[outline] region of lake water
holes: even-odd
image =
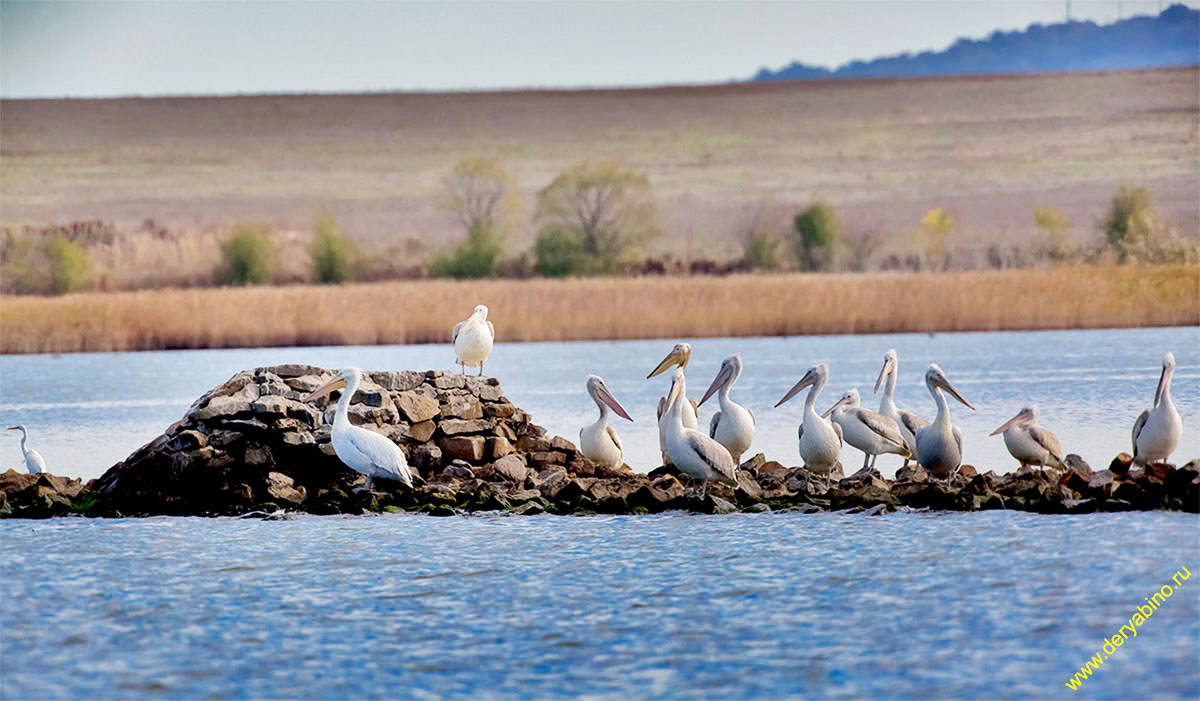
[[[627,517],[298,516],[288,521],[181,518],[0,521],[0,698],[354,698],[931,697],[1196,698],[1200,690],[1200,579],[1190,578],[1077,693],[1063,685],[1181,567],[1200,573],[1200,518],[1161,512],[1065,516],[983,511],[978,513],[656,515]],[[786,462],[797,462],[795,432],[802,402],[769,408],[813,362],[830,361],[832,381],[819,402],[826,407],[851,385],[868,395],[888,346],[901,354],[899,404],[928,416],[933,404],[921,382],[925,364],[936,360],[979,411],[951,408],[966,434],[967,460],[988,468],[1012,469],[1001,439],[985,436],[1029,400],[1041,404],[1043,423],[1097,467],[1128,446],[1131,421],[1151,400],[1163,351],[1174,350],[1178,364],[1172,392],[1186,423],[1180,460],[1200,454],[1200,329],[700,340],[689,370],[691,395],[702,394],[724,356],[740,350],[747,369],[734,394],[759,416],[755,449]],[[286,362],[385,369],[449,368],[453,356],[446,345],[5,357],[0,360],[0,422],[27,424],[53,472],[93,478],[180,417],[194,398],[242,368]],[[573,439],[595,410],[582,389],[587,371],[600,373],[638,422],[620,424],[630,463],[643,470],[658,464],[654,406],[667,381],[642,379],[670,347],[671,341],[499,345],[488,366],[510,397],[550,430]],[[0,451],[3,467],[18,464],[17,435],[6,433]],[[848,448],[847,466],[861,459]]]
[[[1077,452],[1099,470],[1119,452],[1130,450],[1130,430],[1137,415],[1151,404],[1164,352],[1172,349],[1178,362],[1171,393],[1184,419],[1185,436],[1174,458],[1181,462],[1200,455],[1200,329],[1190,327],[1128,330],[833,336],[693,340],[694,357],[687,371],[689,395],[701,396],[726,356],[740,351],[746,368],[732,396],[755,412],[759,426],[752,450],[787,464],[799,464],[796,432],[803,406],[803,395],[775,410],[772,405],[816,362],[830,362],[832,377],[817,403],[823,411],[848,388],[857,386],[867,407],[879,407],[871,391],[887,348],[896,347],[900,358],[897,404],[930,420],[936,409],[923,383],[924,368],[937,361],[977,411],[952,403],[951,416],[965,433],[965,462],[1004,473],[1016,468],[1000,438],[987,435],[1030,401],[1040,405],[1042,425],[1057,433],[1066,452]],[[95,478],[183,415],[194,399],[242,369],[294,361],[332,368],[355,364],[365,369],[452,369],[454,352],[446,346],[338,347],[15,356],[0,357],[0,424],[26,423],[32,434],[30,440],[55,474]],[[577,442],[579,428],[595,419],[596,409],[583,388],[587,372],[599,373],[636,421],[615,420],[630,465],[643,472],[660,464],[655,416],[656,402],[670,384],[666,376],[644,379],[675,341],[498,344],[485,369],[500,380],[507,396],[550,431]],[[22,465],[17,432],[0,435],[0,470]],[[849,471],[861,466],[862,454],[847,445],[844,462]],[[883,456],[877,464],[887,476],[901,465],[899,456]],[[703,428],[717,405],[715,398],[700,409]]]
[[[728,516],[538,517],[304,516],[282,522],[187,518],[0,522],[2,618],[0,696],[10,699],[51,698],[657,698],[902,697],[919,698],[1196,698],[1200,690],[1200,580],[1191,575],[1077,693],[1063,685],[1181,566],[1200,574],[1196,515],[1163,512],[1064,516],[983,512],[869,516],[838,514],[740,514]]]

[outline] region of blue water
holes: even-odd
[[[828,408],[847,388],[858,387],[867,407],[879,406],[871,391],[887,348],[896,347],[900,358],[897,404],[929,419],[936,411],[923,381],[924,367],[936,361],[978,411],[953,403],[950,416],[965,434],[965,462],[1004,473],[1018,467],[1005,451],[1002,438],[987,435],[1029,402],[1039,403],[1042,425],[1058,435],[1065,451],[1079,453],[1096,468],[1105,467],[1116,453],[1129,450],[1132,422],[1152,402],[1164,352],[1172,349],[1178,362],[1171,393],[1183,417],[1185,433],[1175,458],[1179,463],[1200,456],[1200,327],[1159,329],[745,338],[692,340],[695,355],[687,371],[689,394],[701,397],[726,356],[740,351],[746,369],[732,396],[755,412],[759,428],[749,455],[760,451],[787,464],[799,464],[796,436],[803,397],[774,410],[773,405],[815,362],[830,362],[831,380],[817,404]],[[245,368],[296,361],[334,368],[352,364],[367,369],[452,369],[454,357],[449,344],[414,346],[296,348],[0,357],[0,425],[26,424],[31,432],[30,445],[41,452],[53,473],[94,479],[180,418],[195,398]],[[576,442],[580,427],[594,420],[597,410],[583,389],[587,373],[599,373],[637,422],[613,420],[625,447],[627,463],[643,472],[660,464],[654,408],[670,382],[666,377],[644,378],[674,344],[669,340],[614,342],[498,344],[487,364],[488,374],[500,379],[506,395],[552,432]],[[0,431],[0,470],[20,465],[19,434]],[[877,466],[888,476],[902,464],[899,456],[881,456]],[[861,453],[847,446],[843,462],[852,469],[861,463]],[[715,400],[701,408],[702,427],[717,408]]]
[[[1182,566],[1200,574],[1200,533],[1196,516],[1165,512],[1063,517],[986,511],[972,514],[652,516],[630,517],[301,517],[285,522],[184,518],[0,522],[0,614],[0,695],[4,698],[421,698],[640,697],[1195,698],[1200,694],[1200,577],[1187,580],[1078,693],[1064,682]]]

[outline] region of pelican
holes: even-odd
[[[741,455],[750,447],[755,431],[755,418],[752,411],[732,401],[729,397],[730,390],[742,373],[743,366],[740,354],[734,354],[724,360],[718,373],[697,406],[701,405],[717,392],[720,410],[714,414],[710,422],[709,435],[728,450],[736,464],[740,464]]]
[[[681,369],[685,369],[690,361],[692,349],[689,343],[678,343],[647,377],[649,379],[676,365]],[[666,396],[660,398],[657,407],[657,411],[660,445],[664,465],[670,464],[670,457],[667,450],[666,433],[668,421],[667,415],[670,407]],[[685,428],[698,429],[698,404],[691,400],[684,402],[681,408],[683,424]]]
[[[942,370],[937,364],[930,364],[925,374],[925,382],[938,407],[937,414],[932,423],[917,430],[915,435],[917,446],[916,461],[933,476],[940,479],[947,479],[961,465],[963,448],[962,430],[950,423],[948,403],[942,393],[943,389],[972,410],[976,410],[951,384]]]
[[[492,350],[495,336],[494,325],[487,319],[489,308],[484,305],[477,305],[467,320],[455,324],[452,333],[452,341],[457,360],[464,374],[467,367],[479,366],[479,375],[482,375],[484,363]]]
[[[1010,454],[1019,461],[1021,468],[1035,464],[1042,467],[1051,466],[1065,469],[1060,442],[1051,432],[1036,425],[1038,419],[1039,411],[1037,404],[1031,404],[1024,407],[1011,419],[988,435],[993,436],[1003,433],[1004,442]]]
[[[1156,390],[1152,409],[1143,411],[1134,424],[1132,435],[1134,463],[1139,464],[1148,464],[1156,462],[1165,462],[1178,445],[1182,434],[1182,420],[1170,397],[1170,385],[1175,366],[1173,353],[1167,352],[1162,362],[1162,370]]]
[[[827,364],[822,363],[810,367],[802,379],[793,386],[775,406],[779,407],[807,387],[812,387],[806,399],[802,422],[798,431],[799,451],[807,469],[814,473],[826,475],[829,485],[829,474],[839,462],[843,441],[842,427],[816,414],[814,407],[816,398],[827,381],[829,369]]]
[[[580,449],[584,456],[595,463],[615,468],[622,466],[623,447],[615,429],[608,425],[608,416],[610,408],[624,419],[634,421],[609,390],[601,377],[589,373],[586,382],[587,392],[598,407],[600,414],[598,420],[580,430]]]
[[[917,451],[915,436],[916,431],[930,423],[920,418],[910,412],[900,409],[894,404],[894,392],[898,377],[898,356],[895,349],[889,349],[884,358],[884,364],[874,387],[873,393],[878,393],[881,385],[886,380],[886,384],[880,404],[879,413],[895,422],[899,428],[909,449],[911,455],[915,456]],[[910,458],[906,456],[904,465],[907,465]]]
[[[351,424],[346,413],[352,397],[361,383],[362,373],[359,368],[349,367],[343,369],[333,378],[304,398],[306,402],[324,396],[337,389],[343,389],[337,405],[331,433],[331,441],[338,457],[350,468],[366,476],[365,490],[371,491],[374,478],[379,477],[399,481],[411,488],[413,481],[413,474],[401,449],[385,436]]]
[[[35,450],[30,448],[26,448],[27,434],[27,428],[23,425],[18,425],[7,428],[7,430],[19,430],[22,436],[21,441],[21,448],[24,458],[26,468],[29,474],[37,474],[45,472],[45,462],[41,455]]]
[[[840,426],[845,441],[865,454],[863,468],[873,467],[879,454],[888,453],[902,455],[907,459],[911,454],[899,427],[895,421],[888,417],[860,406],[860,397],[857,389],[851,388],[821,417],[830,417],[834,424]]]
[[[694,479],[704,480],[704,489],[706,492],[708,481],[713,479],[736,486],[736,464],[730,454],[721,444],[684,424],[686,385],[682,368],[676,368],[673,373],[671,387],[667,399],[666,443],[669,456],[678,469]]]

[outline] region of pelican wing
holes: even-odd
[[[1133,454],[1136,459],[1138,457],[1137,450],[1137,444],[1138,438],[1146,423],[1150,414],[1149,410],[1144,410],[1136,420],[1132,430],[1132,434]]]
[[[1060,464],[1063,463],[1061,445],[1057,437],[1047,430],[1037,426],[1033,426],[1029,428],[1029,433],[1032,439],[1046,450],[1054,460]]]
[[[356,450],[369,460],[376,476],[397,480],[412,486],[412,473],[403,453],[397,445],[384,436],[361,427],[351,427],[349,435],[350,441]]]
[[[729,452],[722,446],[714,440],[710,439],[695,431],[686,434],[686,439],[690,448],[715,472],[724,480],[736,485],[736,466]]]
[[[958,447],[960,458],[960,462],[963,452],[963,435],[961,429],[956,425],[952,425],[952,435]]]
[[[929,422],[907,411],[898,409],[897,411],[901,421],[908,430],[915,436],[918,430],[929,424]]]
[[[608,435],[616,446],[619,452],[623,455],[623,446],[615,429],[611,426],[606,426],[605,428]]]
[[[462,328],[466,325],[467,321],[461,321],[456,324],[453,328],[452,333],[452,342],[456,340],[458,335]]]
[[[842,427],[836,422],[830,422],[837,437],[840,446],[844,446],[843,431]]]
[[[709,434],[710,437],[715,438],[715,434],[720,421],[721,415],[722,415],[720,411],[715,412],[710,421]]]
[[[902,447],[906,446],[903,436],[896,422],[886,416],[870,410],[860,408],[855,411],[855,418],[872,431],[888,441]]]
[[[489,319],[486,323],[490,333],[494,341],[495,336],[495,332],[493,323]]]
[[[667,402],[666,397],[660,397],[657,404],[656,413],[656,419],[661,420],[664,415],[666,410],[666,406]]]
[[[753,411],[747,407],[747,412],[751,415],[752,425],[756,426],[756,419]]]

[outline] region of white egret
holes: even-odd
[[[489,309],[484,305],[477,305],[467,320],[458,323],[453,327],[452,340],[457,362],[461,367],[464,375],[467,367],[478,367],[480,376],[483,372],[483,365],[493,349],[495,334],[493,322],[487,320]]]
[[[1147,464],[1166,461],[1178,445],[1182,435],[1182,419],[1171,398],[1170,386],[1175,366],[1174,354],[1168,351],[1162,360],[1162,369],[1156,390],[1152,409],[1143,411],[1134,424],[1132,435],[1134,463],[1139,464]]]
[[[1013,418],[993,431],[989,436],[994,436],[1002,433],[1006,447],[1011,455],[1019,461],[1021,469],[1028,465],[1051,466],[1065,469],[1060,442],[1053,433],[1036,425],[1040,411],[1035,403],[1022,408]]]
[[[23,425],[18,425],[7,428],[7,430],[19,430],[21,433],[21,448],[24,458],[26,468],[29,474],[38,474],[46,471],[45,461],[37,451],[31,448],[26,448],[27,434],[27,428]]]
[[[580,450],[584,456],[595,463],[618,469],[623,463],[623,448],[617,431],[608,424],[609,412],[610,408],[618,415],[632,422],[631,417],[607,387],[603,379],[597,375],[589,374],[586,381],[586,390],[599,409],[600,414],[598,420],[580,430]]]
[[[755,418],[752,411],[732,401],[729,396],[732,387],[742,373],[743,365],[740,354],[734,354],[724,360],[718,373],[698,405],[702,405],[717,391],[720,408],[712,417],[709,428],[709,435],[728,450],[736,464],[740,464],[742,455],[750,448],[755,432]]]
[[[948,479],[961,465],[963,450],[963,439],[961,430],[950,422],[948,403],[940,390],[944,390],[972,410],[976,409],[951,384],[942,370],[937,364],[932,364],[926,369],[925,382],[938,407],[937,414],[932,423],[916,431],[917,455],[917,462],[933,476],[939,479]]]
[[[401,449],[385,436],[361,427],[350,425],[347,412],[351,399],[361,383],[362,373],[358,367],[348,367],[343,369],[332,379],[304,398],[305,402],[324,396],[337,389],[343,389],[337,406],[331,432],[331,442],[338,457],[350,468],[366,476],[366,489],[371,490],[374,478],[384,478],[399,481],[410,487],[413,483],[413,474]]]

